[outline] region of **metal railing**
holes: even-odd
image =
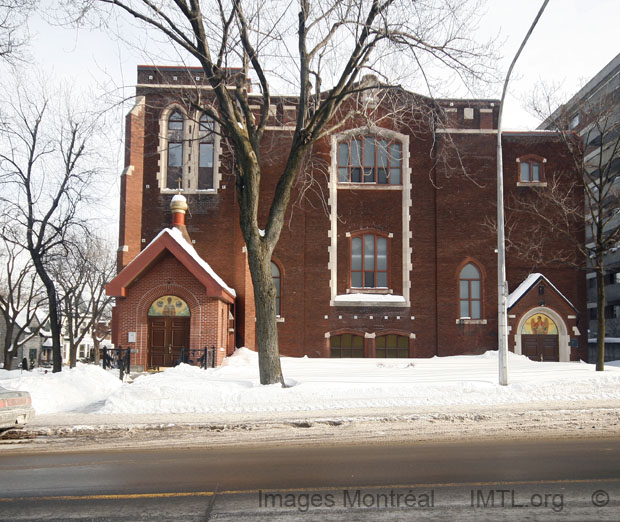
[[[124,349],[120,346],[112,349],[105,347],[102,350],[102,361],[103,369],[119,369],[119,377],[122,381],[125,374],[130,374],[130,364],[131,348],[129,347]]]
[[[175,366],[182,363],[198,366],[204,369],[209,368],[215,368],[215,355],[216,351],[215,347],[207,347],[200,349],[191,349],[183,347],[177,360]]]

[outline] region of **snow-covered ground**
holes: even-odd
[[[490,352],[477,356],[459,356],[425,359],[332,359],[282,358],[282,368],[288,387],[259,385],[257,354],[246,349],[240,349],[219,368],[204,370],[184,364],[155,374],[138,376],[133,383],[120,383],[117,371],[106,371],[91,365],[80,365],[74,369],[65,369],[59,374],[0,370],[0,385],[6,388],[28,390],[31,394],[36,411],[40,414],[71,412],[91,414],[94,422],[99,414],[142,414],[292,412],[347,409],[477,405],[486,406],[549,402],[620,400],[620,366],[608,363],[606,372],[596,372],[593,365],[582,363],[539,363],[511,353],[508,360],[510,385],[506,387],[497,385],[498,363],[497,352]]]

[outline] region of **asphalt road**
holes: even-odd
[[[620,520],[620,439],[544,440],[540,441],[494,441],[458,443],[385,443],[358,445],[271,445],[263,447],[189,447],[180,449],[134,450],[64,453],[0,454],[0,520],[159,520],[383,520]]]

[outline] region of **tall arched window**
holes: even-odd
[[[220,178],[217,157],[219,146],[219,138],[218,127],[215,120],[205,112],[192,112],[175,103],[163,110],[160,116],[160,135],[159,150],[161,154],[159,181],[159,186],[163,192],[176,192],[179,188],[185,193],[217,193]]]
[[[199,123],[198,158],[199,156],[198,167],[198,184],[197,188],[201,190],[213,188],[214,166],[214,122],[207,114],[203,114],[200,119]]]
[[[351,244],[351,288],[388,288],[388,246],[387,237],[369,233],[367,234],[362,234],[352,237]]]
[[[460,318],[481,319],[482,288],[481,281],[481,275],[479,269],[472,263],[468,263],[462,269],[459,276],[459,310]]]
[[[272,260],[271,264],[271,268],[273,281],[276,291],[276,316],[281,316],[281,276],[280,271],[277,265]]]
[[[168,120],[167,131],[167,162],[166,187],[169,189],[175,189],[179,187],[179,179],[182,183],[183,175],[184,129],[184,116],[179,110],[175,110],[170,116]]]

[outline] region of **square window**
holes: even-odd
[[[388,288],[389,279],[388,274],[388,268],[389,264],[388,255],[388,237],[368,233],[351,238],[351,265],[351,288]]]
[[[544,181],[543,168],[544,159],[541,158],[542,162],[534,158],[530,155],[518,159],[519,169],[519,183],[540,183]]]
[[[338,183],[350,182],[355,183],[370,183],[399,185],[401,181],[401,143],[391,143],[385,139],[378,139],[372,136],[367,136],[360,139],[353,139],[339,143],[337,151]]]

